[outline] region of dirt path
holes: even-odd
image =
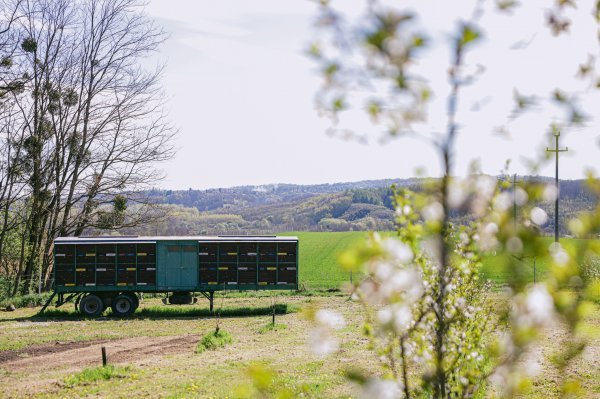
[[[88,341],[66,342],[57,342],[49,344],[38,345],[34,345],[24,348],[25,349],[0,351],[0,367],[13,360],[28,357],[35,357],[47,354],[51,354],[84,347],[96,344],[102,344],[110,341],[108,340],[92,340]]]
[[[0,354],[0,367],[13,372],[40,368],[40,365],[56,368],[74,368],[78,369],[101,364],[101,347],[106,346],[108,363],[133,363],[146,360],[153,357],[192,351],[199,339],[199,335],[184,335],[186,336],[138,337],[116,340],[103,340],[54,344],[32,347],[17,351],[9,351]]]

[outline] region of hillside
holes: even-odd
[[[416,179],[386,179],[345,183],[310,185],[279,184],[198,190],[154,190],[149,193],[151,200],[160,206],[158,211],[165,215],[158,221],[122,231],[129,234],[165,234],[170,235],[193,234],[264,234],[288,231],[345,231],[388,230],[393,229],[393,207],[390,188],[391,184],[418,190],[424,180]],[[593,209],[598,198],[586,189],[584,180],[562,180],[561,185],[561,234],[567,234],[565,221],[573,217],[579,212]],[[552,233],[554,203],[543,203],[539,205],[546,210],[550,220],[544,227],[545,233]],[[459,224],[471,219],[468,213],[452,215]],[[525,177],[527,179],[552,180],[548,178]]]

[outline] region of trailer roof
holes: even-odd
[[[162,241],[188,241],[229,242],[252,241],[274,242],[287,241],[298,241],[298,237],[294,236],[268,236],[264,235],[246,236],[222,235],[224,236],[94,236],[72,237],[56,237],[55,243],[67,244],[86,243],[116,243],[120,242],[137,243],[142,243]]]

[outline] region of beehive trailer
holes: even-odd
[[[194,302],[193,294],[198,293],[208,299],[212,311],[215,291],[227,290],[298,290],[298,237],[278,236],[214,236],[156,237],[127,236],[123,237],[58,237],[54,243],[54,293],[42,310],[43,312],[56,295],[56,307],[72,300],[80,312],[91,317],[99,316],[110,306],[114,315],[125,316],[132,314],[139,305],[139,293],[166,293],[165,302],[172,304],[185,304]]]

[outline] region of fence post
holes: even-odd
[[[102,357],[102,364],[104,368],[107,364],[106,348],[103,346],[101,347]]]

